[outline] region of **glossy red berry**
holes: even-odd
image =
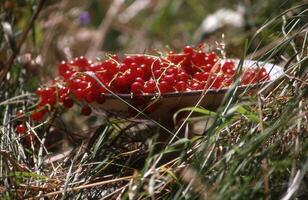
[[[183,52],[186,54],[191,55],[195,52],[194,51],[193,47],[189,46],[185,46],[183,49]]]
[[[84,57],[82,56],[78,58],[75,58],[74,61],[74,65],[76,65],[78,69],[78,71],[82,71],[81,72],[86,70],[89,66],[90,65],[89,61]]]
[[[258,71],[257,77],[258,81],[265,81],[269,80],[269,75],[264,67],[259,68],[261,69],[256,69],[256,71]]]
[[[189,80],[190,76],[185,72],[181,72],[177,74],[176,78],[177,76],[176,80],[177,78],[177,81],[182,81],[187,82]]]
[[[132,82],[131,88],[131,92],[135,94],[140,94],[141,93],[143,88],[143,84],[137,81],[133,83]]]
[[[34,111],[31,115],[31,119],[34,121],[41,121],[44,116],[45,112],[42,110],[40,111]]]
[[[194,78],[197,80],[201,82],[206,82],[208,80],[209,74],[208,72],[203,72],[205,73],[200,72],[196,72],[198,73],[195,73]]]
[[[135,82],[140,82],[138,83],[144,84],[144,79],[140,77],[136,77]]]
[[[70,68],[68,64],[64,61],[63,61],[58,65],[58,69],[59,75],[65,77],[65,76],[68,70],[69,72],[70,70]]]
[[[31,134],[27,134],[24,139],[26,145],[31,145],[31,143],[35,144],[35,135]]]
[[[94,90],[90,87],[88,88],[87,88],[83,91],[84,95],[83,95],[85,100],[87,101],[93,99],[95,100],[95,97],[98,92],[96,91],[98,90]]]
[[[102,94],[98,94],[96,97],[96,102],[99,104],[103,104],[104,103],[106,99],[104,95]]]
[[[175,85],[176,90],[180,92],[186,91],[187,89],[187,84],[183,81],[178,81]]]
[[[143,88],[143,92],[148,93],[154,93],[156,90],[156,85],[155,81],[151,80],[147,81],[149,82],[146,82]]]
[[[92,111],[91,107],[87,106],[89,105],[84,105],[81,110],[81,114],[85,116],[89,116],[90,115]]]
[[[74,103],[72,99],[68,97],[67,97],[63,99],[63,105],[65,108],[69,108],[73,107]]]
[[[115,80],[115,84],[116,82],[117,86],[121,87],[127,84],[128,84],[127,77],[126,79],[125,75],[119,75]]]
[[[162,80],[167,82],[168,84],[173,85],[175,81],[174,75],[167,75],[163,77]]]
[[[24,134],[27,130],[26,126],[24,124],[20,124],[16,126],[16,132],[19,134]]]
[[[206,64],[205,61],[205,57],[206,57],[204,52],[200,50],[198,51],[197,51],[195,55],[194,55],[192,59],[193,59],[194,64],[198,66],[202,66],[202,65]]]
[[[156,70],[153,72],[155,80],[156,79],[160,78],[161,74],[162,76],[162,71],[158,69],[159,70]]]
[[[22,117],[24,115],[24,111],[22,110],[18,110],[16,113],[16,117]]]
[[[164,81],[161,81],[158,85],[160,92],[163,93],[170,92],[170,84],[169,86],[168,82]]]
[[[112,54],[111,57],[113,60],[118,61],[119,60],[119,56],[116,54]]]
[[[201,83],[197,82],[191,82],[190,85],[190,89],[193,90],[202,90],[203,89],[202,85],[203,86]]]
[[[221,75],[214,75],[211,77],[212,81],[212,85],[211,83],[212,88],[217,89],[221,88],[222,86],[223,80],[223,76]]]
[[[233,61],[229,60],[226,60],[228,61],[224,62],[221,68],[221,71],[225,74],[229,76],[233,76],[235,73],[235,65]]]
[[[247,69],[242,76],[242,78],[241,83],[245,85],[252,84],[256,82],[257,80],[257,75],[255,71],[251,69]]]

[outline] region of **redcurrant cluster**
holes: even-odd
[[[148,94],[157,93],[162,95],[172,92],[183,92],[209,89],[219,89],[231,85],[236,71],[235,63],[231,60],[221,60],[215,52],[208,53],[199,48],[194,48],[190,46],[186,46],[181,52],[177,53],[170,51],[165,55],[156,56],[143,54],[126,55],[121,61],[117,55],[112,55],[100,62],[92,62],[83,57],[80,57],[68,62],[63,62],[59,64],[58,69],[60,77],[52,85],[45,88],[38,88],[36,92],[40,99],[35,111],[32,115],[32,119],[37,121],[42,119],[45,113],[54,109],[55,105],[60,104],[67,108],[71,108],[76,100],[83,103],[81,113],[86,116],[91,114],[91,109],[88,104],[94,102],[101,104],[106,100],[104,95],[111,92],[118,94],[132,94],[134,101],[137,105],[144,105],[145,101],[140,98],[143,94]],[[262,67],[257,69],[249,69],[244,71],[241,82],[243,84],[250,84],[268,80],[269,76],[264,67]],[[99,82],[86,74],[86,71],[94,72]]]

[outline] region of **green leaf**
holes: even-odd
[[[216,112],[210,111],[204,108],[196,107],[189,107],[181,109],[175,114],[181,113],[179,112],[190,111],[202,114],[211,116],[216,117],[219,115]]]
[[[249,119],[254,122],[259,123],[259,119],[258,114],[257,114],[246,109],[242,106],[236,106],[236,111],[241,114],[248,118]]]

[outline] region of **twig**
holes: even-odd
[[[83,189],[90,188],[107,184],[119,181],[126,180],[128,181],[137,177],[138,176],[125,176],[127,177],[123,177],[115,179],[103,181],[89,184],[75,187],[73,188],[67,188],[66,191],[67,192],[77,191]],[[41,196],[36,197],[28,198],[28,200],[33,199],[39,199],[43,197],[48,197],[60,194],[64,192],[64,190],[61,190],[57,191],[41,195]]]
[[[39,14],[41,11],[45,2],[46,2],[45,0],[41,0],[37,6],[37,7],[30,21],[30,22],[24,32],[22,33],[20,41],[16,46],[16,48],[13,52],[11,56],[6,64],[4,68],[0,73],[0,84],[3,84],[4,82],[4,78],[10,69],[14,61],[19,53],[22,46],[26,39],[29,32],[33,26],[35,21],[39,15]]]
[[[123,193],[121,191],[125,190],[125,188],[130,184],[127,184],[121,187],[109,194],[101,198],[100,200],[103,200],[108,199],[117,193],[119,192]]]

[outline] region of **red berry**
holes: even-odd
[[[156,90],[156,85],[155,81],[151,80],[147,81],[149,82],[146,82],[143,88],[143,91],[146,93],[154,93]]]
[[[119,86],[120,87],[126,85],[127,84],[127,80],[125,76],[123,75],[119,75],[115,80],[115,81],[118,87]]]
[[[245,85],[252,84],[256,82],[257,80],[257,76],[255,71],[251,69],[247,69],[242,76],[242,78],[241,83]]]
[[[122,63],[128,65],[128,66],[135,61],[134,60],[131,56],[127,56],[123,59]]]
[[[140,94],[142,92],[143,84],[139,82],[134,82],[133,84],[132,82],[131,88],[131,92],[135,94]]]
[[[90,115],[92,111],[91,107],[87,106],[89,105],[85,105],[82,107],[81,114],[85,116],[89,116]]]
[[[85,57],[82,56],[78,58],[75,58],[74,63],[78,68],[78,71],[85,71],[89,66],[90,65],[89,62]]]
[[[135,72],[137,70],[138,66],[138,64],[134,62],[129,65],[130,66],[130,70],[133,72]]]
[[[168,84],[173,85],[173,84],[175,81],[175,79],[173,75],[167,75],[163,77],[162,80],[167,82]]]
[[[183,81],[178,81],[175,86],[176,90],[180,92],[186,91],[187,89],[187,84]]]
[[[174,64],[176,64],[176,65],[180,63],[183,63],[187,58],[188,57],[184,54],[169,54],[168,56],[168,60]]]
[[[192,59],[193,59],[194,64],[198,66],[202,66],[202,65],[206,64],[205,61],[205,53],[203,51],[199,50],[193,57]]]
[[[81,99],[85,98],[85,96],[86,94],[84,89],[78,88],[79,89],[75,90],[72,91],[75,96],[77,100],[83,100]]]
[[[131,71],[132,70],[128,70],[128,72],[127,70],[123,76],[125,77],[127,84],[131,84],[134,80],[135,77],[133,75]]]
[[[64,79],[66,79],[66,80],[71,78],[75,72],[74,72],[70,70],[66,71],[63,75]]]
[[[217,62],[217,57],[218,57],[216,53],[214,52],[210,52],[212,53],[207,54],[208,60],[209,63],[213,65]]]
[[[38,96],[42,96],[43,90],[43,88],[39,87],[36,91],[36,93]]]
[[[190,87],[191,90],[202,90],[204,88],[202,84],[197,82],[191,82]]]
[[[166,72],[167,75],[176,75],[178,71],[176,67],[171,67],[167,69]]]
[[[42,97],[43,98],[49,98],[55,96],[55,94],[56,88],[53,86],[49,87],[48,87],[41,89],[43,88],[38,88],[36,92],[38,96]]]
[[[106,99],[104,95],[103,97],[103,94],[100,94],[96,96],[96,102],[99,104],[103,104],[104,103]]]
[[[120,72],[124,72],[129,69],[128,65],[124,64],[126,63],[121,63],[123,64],[120,64],[119,70]]]
[[[141,64],[145,62],[145,56],[143,54],[139,54],[135,56],[135,61],[137,64]]]
[[[112,54],[111,57],[113,60],[118,61],[119,60],[119,56],[116,54]]]
[[[186,72],[181,72],[177,74],[177,81],[182,81],[187,82],[188,81],[190,77],[189,76]]]
[[[139,83],[144,84],[144,79],[140,77],[136,77],[135,82],[141,82]]]
[[[232,78],[229,77],[225,75],[224,78],[223,82],[223,86],[227,87],[231,85],[232,83]]]
[[[68,95],[69,91],[70,91],[68,87],[62,86],[64,87],[60,87],[58,91],[59,92],[59,96]]]
[[[162,75],[162,71],[158,69],[159,70],[156,70],[153,72],[155,79],[161,78],[159,77]]]
[[[258,73],[257,77],[259,82],[260,80],[261,82],[264,81],[269,80],[269,75],[264,67],[259,68],[261,69],[257,69]]]
[[[25,139],[24,142],[25,140],[25,144],[30,145],[32,144],[30,143],[35,143],[35,136],[32,134],[27,134],[24,139]]]
[[[225,74],[229,76],[233,76],[235,73],[235,66],[233,62],[234,61],[228,60],[222,65],[221,70],[224,74]]]
[[[85,100],[89,103],[94,102],[96,100],[96,96],[95,92],[91,91],[87,92],[85,96]]]
[[[144,72],[142,68],[138,67],[134,70],[132,70],[132,73],[134,77],[138,77],[143,78],[144,76]]]
[[[16,126],[16,131],[18,134],[22,134],[26,132],[27,130],[26,126],[24,124],[20,124]]]
[[[118,69],[117,67],[117,63],[111,60],[106,60],[102,62],[102,67],[107,70],[107,71],[109,75],[113,75],[117,73]]]
[[[140,67],[144,73],[143,77],[144,76],[147,80],[150,76],[151,78],[151,66],[146,64],[142,64],[141,66],[140,64]]]
[[[234,68],[230,68],[226,70],[225,74],[230,76],[234,76],[235,74],[235,69]]]
[[[183,51],[185,54],[192,55],[194,52],[193,48],[191,46],[188,46],[184,47]]]
[[[63,105],[65,108],[69,108],[73,107],[74,103],[72,99],[68,97],[67,97],[63,99]]]
[[[45,111],[43,110],[39,111],[34,111],[31,116],[31,119],[34,121],[38,121],[42,120],[43,116],[44,118]]]
[[[65,76],[68,70],[69,72],[70,68],[68,64],[64,61],[62,61],[58,66],[58,71],[60,75],[61,76],[65,77]]]
[[[213,66],[211,64],[207,64],[203,66],[201,66],[201,67],[204,72],[210,72],[211,71]]]
[[[16,117],[22,117],[24,115],[24,111],[22,110],[18,110],[16,113]]]
[[[168,82],[164,81],[161,81],[158,85],[160,92],[163,93],[170,92],[170,90]]]
[[[222,75],[214,75],[211,77],[212,85],[211,83],[212,87],[212,88],[217,89],[221,88],[222,87],[223,77]]]
[[[207,81],[208,77],[209,77],[209,73],[207,72],[202,73],[200,72],[196,72],[194,76],[195,79],[202,82]]]

